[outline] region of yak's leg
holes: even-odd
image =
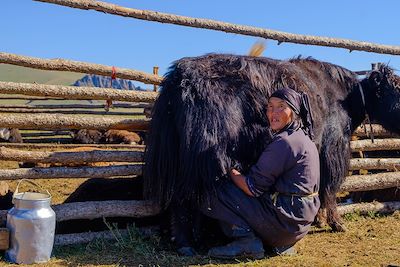
[[[334,231],[342,232],[346,230],[337,211],[336,194],[340,189],[348,170],[350,155],[350,131],[345,119],[341,118],[337,115],[328,120],[330,125],[326,125],[324,131],[321,145],[320,156],[321,177],[320,188],[319,193],[320,191],[321,208],[326,210],[327,223]],[[320,214],[325,210],[321,210]]]
[[[173,203],[175,204],[171,204],[170,211],[170,221],[171,239],[174,243],[177,248],[177,252],[181,255],[186,256],[193,256],[197,254],[193,247],[194,246],[193,229],[193,212],[190,208],[183,204]]]
[[[326,209],[324,208],[320,208],[314,221],[314,223],[317,227],[322,228],[326,226]]]

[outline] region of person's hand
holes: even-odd
[[[233,169],[235,168],[231,169],[230,173],[231,179],[236,176],[241,175],[241,173],[235,169]]]
[[[247,185],[245,176],[243,176],[240,172],[233,168],[230,172],[230,177],[234,184],[238,187],[248,195],[254,197],[254,196],[250,191]]]

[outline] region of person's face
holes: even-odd
[[[292,122],[293,115],[293,111],[291,109],[285,101],[279,98],[273,97],[271,97],[268,102],[267,109],[267,117],[269,121],[271,129],[274,131],[279,131]]]

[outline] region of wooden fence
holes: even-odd
[[[141,175],[144,146],[126,145],[88,145],[104,149],[99,151],[73,152],[25,151],[28,149],[52,147],[65,148],[75,147],[80,145],[34,144],[3,144],[0,150],[0,160],[7,161],[22,161],[46,163],[69,163],[107,161],[118,162],[122,165],[94,167],[63,167],[12,169],[6,169],[0,170],[0,180],[54,178],[107,177]],[[10,127],[22,129],[44,129],[48,131],[71,129],[123,129],[146,130],[149,122],[147,118],[134,119],[112,116],[93,117],[83,112],[75,112],[78,114],[62,114],[61,110],[100,108],[104,105],[73,104],[69,105],[65,104],[57,105],[46,105],[31,106],[21,105],[7,105],[3,108],[10,110],[10,114],[0,117],[0,126],[5,127]],[[68,86],[64,86],[0,82],[0,91],[4,94],[55,97],[64,99],[85,100],[110,100],[133,102],[141,102],[136,104],[118,103],[119,107],[148,107],[157,97],[156,92],[121,91],[109,88],[79,88]],[[54,206],[59,221],[70,219],[97,218],[112,216],[140,217],[158,214],[159,208],[144,201],[103,201],[68,204],[62,204]],[[400,185],[400,159],[395,158],[389,159],[353,158],[350,164],[350,170],[384,170],[391,171],[378,174],[358,175],[348,176],[342,186],[342,191],[364,191],[396,187]],[[375,139],[373,144],[370,139],[351,141],[351,152],[389,150],[400,150],[400,139],[377,125],[373,125],[373,132],[376,137],[382,137],[387,139]],[[386,203],[364,203],[339,206],[339,213],[353,212],[357,210],[363,212],[375,211],[388,212],[399,209],[399,202],[390,202]],[[361,138],[369,138],[369,127],[366,129],[357,129],[355,135]],[[60,238],[66,243],[76,242],[66,238]],[[104,150],[112,147],[126,150]],[[22,115],[14,109],[22,109]],[[35,109],[36,113],[28,112]],[[67,216],[65,210],[70,210]],[[108,207],[112,207],[112,213]]]
[[[22,161],[46,163],[66,163],[107,161],[119,163],[114,166],[90,167],[63,167],[12,169],[0,169],[0,180],[52,178],[102,177],[129,176],[141,174],[143,163],[143,146],[131,145],[83,145],[100,148],[101,150],[73,152],[59,151],[26,151],[37,149],[62,149],[83,146],[74,144],[22,144],[0,143],[0,161]],[[125,129],[145,131],[149,122],[149,118],[131,118],[132,113],[124,112],[100,112],[92,109],[105,107],[97,103],[92,105],[84,104],[8,105],[0,106],[0,112],[8,114],[0,117],[0,127],[26,129],[38,129],[52,132],[70,129]],[[76,0],[37,0],[84,9],[92,9],[113,14],[162,22],[262,37],[287,42],[338,47],[354,50],[372,51],[379,53],[400,54],[400,47],[380,45],[332,38],[298,35],[201,19],[197,19],[149,11],[128,9],[96,1]],[[115,107],[132,107],[149,108],[158,95],[154,92],[123,91],[107,88],[73,87],[69,86],[0,82],[0,93],[13,95],[9,99],[32,100],[108,100],[140,103],[115,103]],[[115,69],[117,78],[135,80],[150,84],[159,85],[163,79],[159,76],[129,69],[61,59],[49,60],[0,52],[0,63],[10,64],[46,70],[66,71],[111,76]],[[62,204],[53,206],[58,221],[74,219],[91,219],[112,216],[140,217],[156,215],[160,208],[146,201],[95,201],[91,202]],[[381,170],[386,172],[374,174],[348,176],[342,186],[342,191],[366,191],[400,186],[400,159],[396,158],[375,159],[367,158],[355,158],[351,160],[350,170]],[[369,139],[351,141],[351,148],[353,153],[384,150],[400,150],[400,139],[375,124],[373,133],[377,138],[373,144]],[[339,213],[343,214],[356,211],[365,212],[375,211],[388,212],[400,209],[400,202],[389,202],[385,203],[364,203],[343,205],[339,206]],[[56,244],[69,244],[82,241],[88,242],[97,235],[85,233],[85,237],[79,238],[75,234],[73,240],[67,235],[56,236]],[[355,135],[361,138],[367,138],[369,134],[365,129],[357,129]],[[0,211],[0,217],[4,219],[6,211]],[[6,99],[3,95],[0,99]],[[104,232],[98,235],[104,236]]]

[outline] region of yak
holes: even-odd
[[[279,88],[288,87],[308,94],[314,119],[315,142],[319,151],[321,180],[319,194],[321,202],[320,218],[324,217],[334,232],[346,230],[337,212],[336,194],[348,172],[350,157],[350,138],[353,131],[368,117],[371,122],[378,123],[391,132],[400,133],[400,77],[395,74],[393,69],[384,64],[361,79],[353,72],[340,66],[310,58],[297,57],[289,60],[278,60],[269,58],[223,54],[209,54],[204,56],[183,58],[173,63],[160,85],[160,94],[154,105],[146,146],[144,176],[146,198],[154,200],[164,209],[171,207],[171,212],[179,214],[174,218],[180,218],[180,223],[174,222],[177,234],[189,235],[193,216],[188,213],[196,212],[196,207],[213,193],[215,183],[220,179],[227,179],[230,168],[235,167],[246,173],[272,138],[266,116],[266,105],[268,97]]]

